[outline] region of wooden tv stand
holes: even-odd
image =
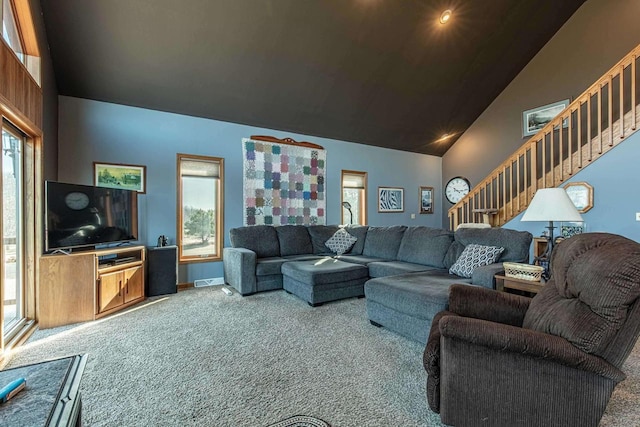
[[[39,327],[43,329],[97,319],[144,300],[145,266],[146,253],[144,246],[123,246],[112,248],[63,254],[43,255],[40,259],[38,306],[38,317]]]

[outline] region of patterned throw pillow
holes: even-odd
[[[474,269],[478,267],[493,264],[504,250],[504,247],[487,246],[474,244],[467,245],[458,259],[452,266],[449,271],[450,274],[454,274],[466,278],[471,278]]]
[[[357,240],[358,239],[347,232],[347,231],[341,228],[334,233],[332,237],[328,239],[325,243],[326,246],[339,255],[341,255],[351,249]]]

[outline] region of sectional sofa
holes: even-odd
[[[345,227],[346,231],[357,239],[347,252],[339,254],[329,248],[326,244],[338,230],[338,226],[301,226],[297,225],[271,226],[260,225],[230,229],[231,247],[223,248],[224,281],[244,296],[259,292],[283,288],[313,304],[354,296],[366,296],[367,313],[372,324],[385,327],[420,342],[425,343],[431,321],[437,312],[447,308],[449,287],[455,282],[495,289],[494,275],[503,271],[502,261],[528,262],[531,233],[500,228],[478,229],[460,229],[455,232],[423,226],[395,226],[385,227],[361,226]],[[487,256],[486,249],[496,258],[494,262],[471,269],[464,262]],[[450,274],[452,268],[461,274]]]

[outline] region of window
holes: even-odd
[[[24,62],[23,47],[20,39],[20,35],[14,13],[11,5],[11,1],[7,0],[3,0],[2,9],[2,15],[3,19],[2,26],[2,36],[7,43],[16,54],[22,63]]]
[[[178,235],[179,258],[181,262],[213,261],[221,259],[221,254],[223,243],[223,226],[222,222],[223,202],[223,158],[178,154],[177,164],[178,176],[178,206],[179,210]]]
[[[342,224],[352,224],[365,225],[367,222],[366,207],[366,193],[367,173],[355,171],[343,170],[341,179],[342,191]]]
[[[28,0],[0,0],[1,5],[0,12],[2,19],[2,37],[15,54],[19,60],[26,68],[37,84],[41,85],[41,76],[39,52],[34,29]]]
[[[7,121],[2,124],[2,188],[3,202],[2,206],[3,270],[2,278],[3,292],[3,319],[5,331],[10,332],[24,318],[23,259],[24,228],[23,219],[23,182],[22,169],[24,146],[24,137],[20,131],[12,126]]]
[[[33,27],[28,0],[0,0],[0,17],[3,25],[0,46],[3,70],[0,74],[0,127],[2,138],[0,173],[3,200],[0,206],[0,239],[3,243],[0,247],[0,365],[6,362],[6,356],[11,349],[20,344],[34,328],[36,315],[36,278],[38,255],[42,250],[42,199],[42,133],[38,126],[41,122],[41,111],[24,107],[42,105],[42,91],[37,89],[38,80],[29,66],[31,55],[37,54],[37,41]]]

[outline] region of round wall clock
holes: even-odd
[[[459,176],[453,178],[449,180],[445,187],[445,195],[447,199],[450,203],[455,204],[458,202],[468,194],[471,188],[469,180],[463,177]]]
[[[66,195],[64,199],[65,203],[70,209],[75,210],[81,210],[87,207],[90,201],[88,195],[82,192],[71,192]]]

